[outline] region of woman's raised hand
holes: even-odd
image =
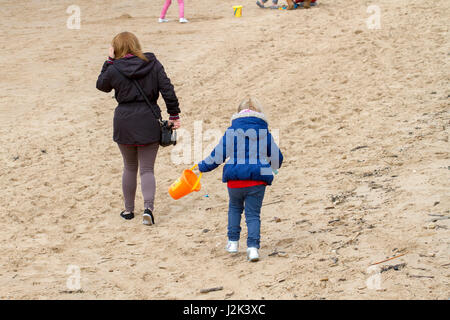
[[[115,54],[114,49],[112,46],[109,48],[109,57],[113,59],[115,58]]]

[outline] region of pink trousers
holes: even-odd
[[[162,10],[161,13],[160,18],[163,19],[164,19],[168,10],[168,9],[172,2],[171,0],[166,0]],[[179,18],[184,18],[184,0],[178,0],[179,10]]]

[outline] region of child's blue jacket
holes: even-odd
[[[281,167],[283,160],[283,156],[280,150],[268,129],[268,124],[265,116],[261,113],[251,111],[249,112],[235,114],[232,118],[232,123],[225,133],[218,144],[209,156],[202,161],[198,163],[198,167],[201,172],[207,172],[213,170],[223,163],[229,158],[224,167],[223,172],[222,181],[227,182],[231,180],[245,180],[262,181],[270,185],[273,180],[273,171]]]

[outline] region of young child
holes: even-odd
[[[268,129],[268,122],[258,101],[254,98],[248,98],[241,102],[238,108],[238,112],[232,116],[232,123],[218,144],[209,156],[198,164],[199,172],[207,172],[215,169],[228,158],[230,158],[224,166],[222,180],[227,183],[229,196],[228,223],[228,241],[226,249],[231,253],[237,253],[239,247],[241,215],[245,208],[245,215],[248,232],[247,245],[247,259],[252,262],[259,260],[260,236],[260,214],[266,186],[271,184],[274,178],[273,172],[282,166],[283,156]]]
[[[160,23],[168,22],[169,20],[165,18],[167,12],[169,7],[170,7],[172,1],[170,0],[166,0],[163,7],[159,20],[159,24]],[[190,22],[184,17],[184,0],[178,0],[179,10],[179,22],[182,23],[186,23]]]

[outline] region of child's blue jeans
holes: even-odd
[[[228,188],[229,198],[228,225],[228,239],[231,241],[238,241],[240,238],[241,227],[240,226],[242,212],[245,210],[245,216],[248,232],[247,247],[251,247],[260,248],[260,214],[266,187],[265,185],[258,185],[256,186],[241,188]]]

